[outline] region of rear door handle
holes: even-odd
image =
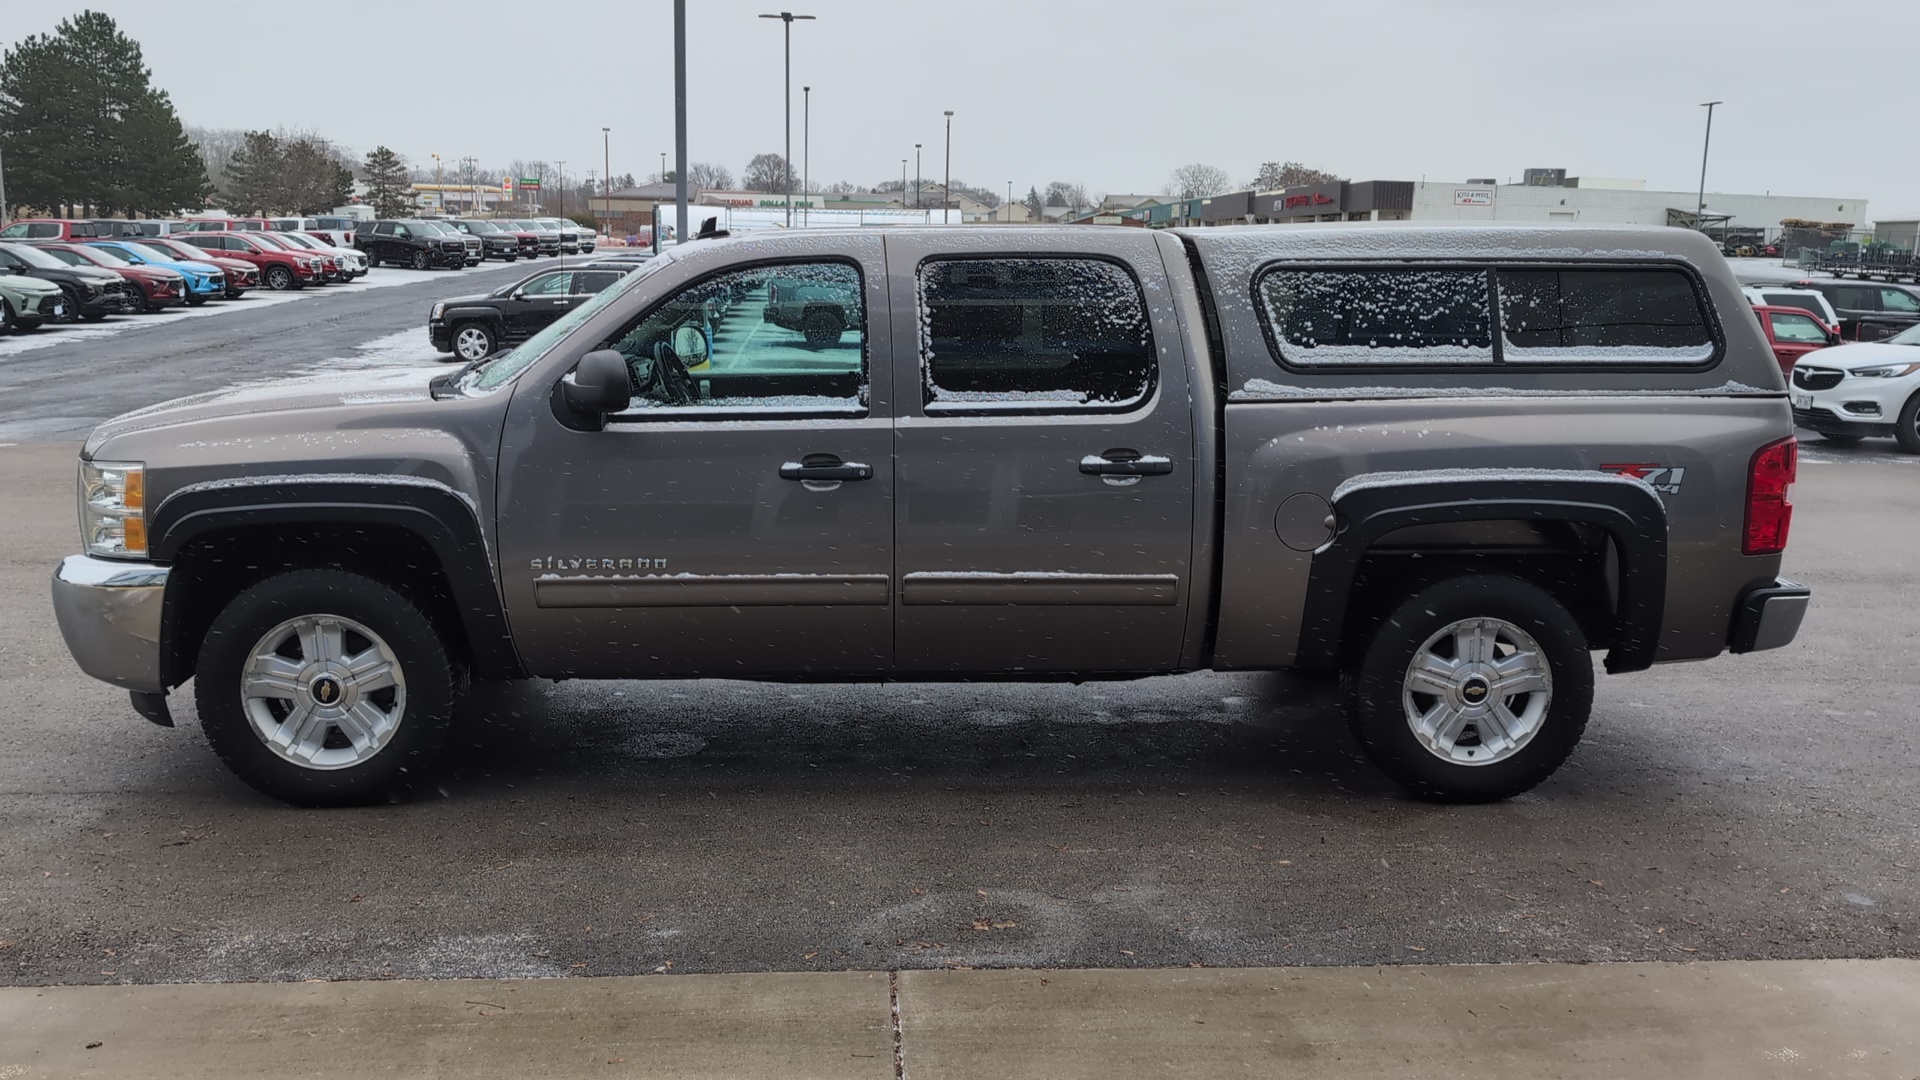
[[[778,471],[781,479],[809,482],[861,481],[873,479],[874,473],[872,466],[862,463],[841,461],[837,456],[829,454],[810,454],[801,460],[785,462]]]
[[[1154,455],[1142,455],[1135,451],[1124,449],[1113,449],[1099,455],[1087,455],[1081,459],[1079,467],[1083,474],[1103,476],[1134,476],[1167,475],[1173,471],[1173,463],[1170,458]]]

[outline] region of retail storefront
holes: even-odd
[[[1414,185],[1411,181],[1375,181],[1360,182],[1332,181],[1320,184],[1287,188],[1280,191],[1250,194],[1251,218],[1255,223],[1289,223],[1388,220],[1404,220],[1409,216],[1413,203]]]

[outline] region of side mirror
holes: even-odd
[[[524,288],[516,287],[509,295],[509,299],[518,301],[526,298],[526,292]]]
[[[692,325],[682,325],[675,330],[672,341],[672,347],[675,354],[686,368],[691,371],[707,363],[710,359],[706,337],[700,328]]]
[[[627,362],[624,356],[616,350],[606,349],[588,353],[562,381],[563,400],[570,409],[603,424],[606,415],[623,411],[631,405],[631,386]]]

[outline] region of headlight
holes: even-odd
[[[1851,369],[1848,374],[1856,377],[1873,378],[1898,378],[1920,371],[1920,363],[1906,363]]]
[[[433,306],[430,312],[430,321],[440,320],[444,313],[446,305],[444,302],[436,302]]]
[[[81,460],[78,486],[80,522],[83,546],[88,554],[106,557],[146,556],[147,538],[144,516],[144,464],[136,462],[92,462]]]

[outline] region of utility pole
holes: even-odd
[[[901,160],[902,166],[902,175],[901,198],[903,210],[908,207],[907,194],[907,159],[903,157]]]
[[[612,175],[610,171],[610,128],[603,126],[603,173],[604,213],[603,224],[606,230],[605,235],[611,235],[611,189]]]
[[[560,198],[560,209],[559,216],[564,218],[566,213],[566,195],[564,165],[564,160],[558,160],[556,164],[558,172],[558,186]]]
[[[809,219],[807,213],[811,206],[810,189],[810,86],[803,86],[803,163],[802,196],[807,200],[803,209],[803,227]]]
[[[1004,215],[1005,219],[1009,224],[1013,220],[1011,216],[1012,194],[1012,179],[1007,180],[1007,197],[1004,205],[1006,209]]]
[[[436,189],[435,197],[441,211],[444,215],[445,209],[445,198],[442,180],[442,169],[441,156],[436,153],[431,154],[436,163],[435,172],[436,177],[435,184]]]
[[[1704,189],[1710,144],[1711,124],[1714,107],[1725,102],[1719,101],[1703,103],[1701,107],[1708,109],[1705,135],[1703,139],[1703,152],[1701,174],[1696,212],[1695,226],[1697,231],[1704,231]]]
[[[674,12],[676,161],[677,239],[679,243],[687,242],[688,222],[686,87],[686,0],[674,0]]]
[[[760,14],[761,19],[780,19],[783,23],[785,65],[784,72],[785,128],[785,149],[783,167],[786,210],[786,227],[792,228],[792,201],[793,189],[791,171],[791,24],[797,20],[814,20],[814,15],[796,15],[790,12],[782,12],[778,14]]]
[[[950,219],[949,215],[952,202],[951,187],[951,125],[953,110],[944,110],[946,121],[945,158],[945,174],[943,182],[943,224],[950,224]]]

